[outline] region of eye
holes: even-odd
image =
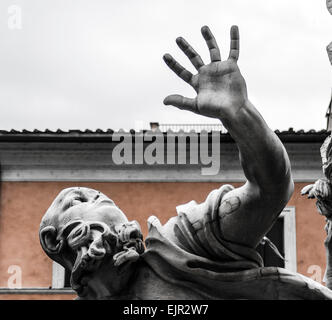
[[[71,201],[71,206],[74,206],[88,201],[88,199],[82,196],[75,196]]]
[[[70,207],[77,205],[82,203],[83,202],[78,199],[73,199],[70,204]]]

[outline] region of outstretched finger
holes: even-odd
[[[302,195],[310,194],[309,193],[313,188],[313,186],[315,185],[312,184],[308,185],[303,188],[302,187],[301,194]]]
[[[197,100],[193,99],[174,94],[175,95],[170,95],[165,98],[164,100],[164,104],[167,105],[172,105],[182,110],[186,110],[191,111],[197,113],[199,113],[197,108],[196,101]]]
[[[165,54],[163,57],[163,58],[165,62],[171,70],[175,72],[178,76],[186,82],[190,84],[191,84],[191,80],[193,76],[193,74],[187,70],[181,65],[169,54]]]
[[[216,61],[220,61],[221,59],[220,51],[216,41],[213,35],[208,26],[204,26],[201,28],[201,32],[206,42],[209,49],[211,61],[213,62]]]
[[[179,36],[176,40],[176,42],[179,47],[185,54],[190,60],[191,62],[198,71],[204,64],[204,63],[200,56],[189,44],[184,38],[180,37]]]
[[[307,197],[308,199],[312,199],[317,198],[316,195],[316,191],[314,188],[312,189],[308,192],[308,196]]]
[[[230,33],[231,41],[230,48],[229,59],[233,59],[233,60],[237,61],[239,57],[239,30],[237,26],[232,26],[231,29]]]

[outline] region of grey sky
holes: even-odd
[[[240,29],[241,45],[239,65],[248,85],[249,97],[262,114],[272,129],[324,129],[326,124],[324,116],[331,95],[332,71],[325,48],[332,40],[332,17],[327,11],[324,0],[227,0],[171,1],[149,0],[140,1],[134,0],[111,1],[107,0],[22,0],[12,1],[2,0],[0,4],[0,129],[58,129],[134,128],[138,120],[147,125],[151,120],[166,123],[203,123],[216,121],[162,105],[165,96],[173,92],[194,97],[194,91],[179,79],[163,64],[162,55],[168,51],[190,70],[195,71],[174,42],[177,35],[185,36],[207,63],[209,54],[199,29],[207,23],[215,34],[224,57],[228,57],[229,41],[229,27],[236,23]],[[8,9],[12,4],[22,7],[22,30],[12,30],[8,28]]]

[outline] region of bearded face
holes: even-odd
[[[120,268],[130,262],[135,262],[144,251],[143,239],[139,224],[135,221],[129,222],[120,209],[107,197],[98,191],[86,188],[70,188],[62,191],[54,201],[43,218],[40,229],[40,236],[41,244],[45,252],[53,259],[69,270],[71,270],[71,287],[81,296],[85,295],[90,278],[95,276],[105,265],[108,269]]]

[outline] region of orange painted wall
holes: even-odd
[[[74,300],[76,296],[77,295],[67,294],[19,294],[0,294],[0,300]]]
[[[291,206],[295,206],[296,214],[296,231],[297,253],[297,264],[298,272],[306,276],[310,277],[314,275],[313,273],[309,273],[308,270],[311,266],[319,266],[322,271],[322,278],[326,267],[324,241],[326,237],[326,234],[324,230],[325,222],[325,218],[318,214],[314,200],[308,200],[307,198],[300,195],[301,189],[309,183],[296,183],[294,192],[292,197],[288,204]]]
[[[2,182],[1,187],[0,224],[0,287],[7,287],[7,282],[9,277],[8,268],[11,264],[21,266],[23,287],[51,287],[51,261],[43,252],[39,243],[38,233],[40,220],[47,208],[58,193],[64,188],[76,185],[98,189],[113,199],[126,214],[129,220],[135,219],[139,221],[145,235],[147,231],[146,220],[151,215],[157,215],[163,224],[172,216],[176,214],[175,207],[180,204],[187,202],[193,199],[199,202],[203,201],[212,189],[219,187],[219,183],[88,183],[56,182]],[[306,199],[300,196],[300,190],[305,184],[297,183],[294,194],[289,204],[296,207],[297,249],[298,272],[308,276],[312,276],[307,272],[310,265],[319,265],[324,272],[325,266],[325,255],[323,243],[325,235],[324,228],[324,220],[316,211],[314,201]],[[46,296],[50,299],[55,298],[61,298],[61,296]],[[16,295],[11,298],[23,298],[23,295]],[[0,295],[1,300],[9,297]],[[63,298],[70,298],[66,294]]]

